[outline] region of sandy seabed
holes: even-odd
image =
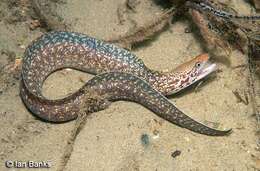
[[[220,72],[215,73],[202,84],[196,92],[194,87],[169,98],[177,107],[193,118],[211,126],[218,125],[219,129],[233,128],[233,133],[226,137],[211,137],[194,133],[163,120],[147,109],[136,103],[121,101],[113,103],[108,109],[90,115],[85,126],[76,139],[73,152],[65,170],[96,170],[132,170],[149,171],[153,170],[162,171],[166,170],[191,171],[201,171],[208,170],[217,171],[232,170],[239,171],[260,169],[260,156],[257,147],[256,124],[252,109],[250,104],[239,103],[232,91],[244,92],[248,90],[248,70],[242,67],[236,67],[247,63],[247,57],[238,51],[233,51],[231,56],[211,56],[213,61],[217,63]],[[1,93],[0,98],[0,170],[21,170],[19,169],[7,169],[4,162],[8,160],[17,161],[50,161],[51,165],[50,170],[55,170],[59,167],[66,143],[75,121],[62,124],[53,124],[44,122],[34,117],[31,113],[27,111],[19,96],[19,81],[15,81],[13,85]],[[57,12],[66,22],[71,24],[71,30],[84,33],[96,38],[107,39],[123,35],[133,28],[133,21],[139,26],[159,16],[163,8],[148,0],[140,1],[135,12],[130,12],[125,14],[126,19],[123,24],[119,24],[117,10],[124,2],[120,0],[74,0],[58,6]],[[146,42],[131,51],[143,60],[148,67],[157,70],[170,70],[199,54],[204,53],[202,40],[199,35],[184,32],[193,24],[189,20],[183,19],[178,21],[147,42]],[[21,22],[17,24],[6,24],[5,20],[0,20],[0,50],[5,49],[15,52],[17,57],[22,57],[24,49],[30,42],[43,33],[40,29],[30,30],[26,22]],[[75,91],[84,84],[82,80],[88,81],[93,75],[71,70],[63,70],[50,76],[44,85],[43,90],[47,97],[58,98]],[[250,11],[249,5],[241,0],[236,0],[235,8],[242,12]],[[141,140],[144,134],[148,135],[148,144],[144,145]],[[5,55],[0,53],[0,61],[1,67],[5,62]],[[170,155],[177,150],[181,151],[180,155],[174,158]],[[3,1],[0,8],[6,8]],[[2,86],[5,80],[0,80]]]

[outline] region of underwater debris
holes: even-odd
[[[171,156],[173,157],[171,158],[175,158],[179,156],[180,154],[181,156],[181,151],[179,150],[174,150],[176,151],[172,152]]]
[[[260,10],[260,1],[258,0],[253,0],[254,5],[257,10]]]
[[[200,28],[201,34],[206,41],[208,45],[212,44],[218,46],[227,51],[231,53],[231,47],[237,49],[243,53],[244,53],[244,46],[248,44],[247,38],[247,34],[251,32],[259,30],[259,22],[260,16],[256,15],[251,16],[242,16],[237,14],[236,10],[223,3],[218,2],[206,1],[200,1],[196,3],[192,1],[192,2],[188,1],[188,7],[190,7],[192,12],[191,13],[192,18],[196,25]],[[233,14],[229,13],[231,10]]]
[[[32,20],[29,25],[29,27],[31,30],[35,30],[36,28],[41,27],[41,22],[40,21],[36,19],[37,20]]]
[[[133,11],[134,12],[136,12],[136,8],[138,4],[139,5],[141,1],[137,0],[127,0],[126,3],[127,8]]]
[[[38,19],[40,22],[42,27],[46,29],[47,31],[54,30],[68,30],[68,26],[64,23],[63,19],[56,13],[57,4],[55,2],[47,1],[47,2],[39,0],[32,0],[31,2],[31,6],[33,10],[34,13],[31,17],[34,19]]]
[[[125,12],[126,14],[126,9],[125,4],[123,4],[119,5],[119,7],[117,9],[117,17],[119,21],[119,24],[122,25],[125,23],[126,19]]]
[[[82,130],[86,124],[88,115],[90,111],[98,111],[100,108],[105,109],[107,105],[111,104],[105,99],[105,95],[104,97],[97,94],[96,92],[92,91],[86,91],[86,92],[88,95],[84,102],[81,105],[81,109],[75,122],[73,129],[72,129],[67,142],[64,153],[63,154],[61,159],[61,163],[58,169],[56,170],[61,171],[63,171],[67,164],[72,154],[75,142],[77,137]],[[97,136],[97,140],[99,140],[99,138],[101,137]],[[94,105],[94,109],[93,107]]]
[[[248,56],[251,56],[253,60],[260,61],[260,30],[259,32],[253,33],[249,35],[248,34],[249,40],[249,51],[250,55]]]
[[[170,9],[162,14],[161,16],[154,20],[149,22],[143,26],[139,27],[133,31],[128,33],[127,34],[123,36],[119,36],[118,38],[114,38],[106,40],[104,41],[111,43],[116,44],[122,47],[127,49],[131,49],[131,48],[134,44],[142,42],[150,38],[157,33],[161,31],[168,25],[170,20],[175,13],[176,12],[172,9]]]
[[[148,134],[142,134],[141,137],[141,142],[143,146],[147,147],[150,143],[150,139]]]
[[[181,0],[175,1],[171,0],[172,8],[166,12],[156,19],[153,20],[142,26],[137,27],[135,30],[130,32],[123,36],[120,36],[116,38],[106,40],[107,42],[116,44],[124,48],[129,49],[135,44],[142,42],[148,39],[152,36],[159,32],[169,24],[172,19],[172,17],[176,15],[181,16],[187,11],[187,7],[191,9],[190,15],[192,16],[193,21],[199,28],[202,36],[207,43],[207,45],[211,48],[219,47],[225,51],[225,53],[229,56],[233,48],[237,49],[243,53],[244,53],[244,48],[247,42],[246,37],[243,33],[253,29],[247,29],[249,28],[253,28],[255,24],[250,25],[247,21],[245,25],[235,20],[240,19],[238,20],[242,21],[260,20],[260,16],[244,16],[236,15],[237,13],[235,10],[223,3],[203,0],[197,1],[189,1]],[[135,9],[135,8],[139,1],[133,1],[134,5],[129,7],[130,1],[127,1],[125,5],[129,9]],[[122,11],[118,11],[118,17],[121,24],[126,20],[122,15]],[[222,15],[226,14],[228,17],[223,17]],[[232,13],[228,12],[232,11]]]
[[[85,125],[86,123],[86,116],[88,116],[84,113],[80,113],[80,114],[75,123],[74,127],[71,132],[65,148],[65,150],[63,154],[61,159],[61,163],[58,169],[56,170],[60,171],[63,171],[67,164],[72,154],[74,146],[74,144],[78,135]]]
[[[216,16],[217,17],[226,19],[230,20],[232,19],[251,20],[259,20],[260,18],[260,16],[256,15],[241,15],[237,14],[235,10],[229,7],[225,3],[221,3],[219,2],[200,0],[202,1],[195,2],[197,1],[187,1],[187,6],[203,13],[204,12],[210,13]],[[233,11],[233,12],[229,12],[229,11]],[[234,11],[236,13],[233,13]]]
[[[259,80],[260,72],[259,48],[260,44],[259,37],[254,34],[252,35],[254,36],[249,36],[249,43],[248,54],[249,72],[250,70],[249,77],[249,90],[250,99],[252,103],[253,112],[255,115],[257,123],[257,132],[260,132],[260,96],[258,92],[260,92],[260,88],[259,84],[260,84]]]
[[[223,49],[227,55],[231,54],[231,48],[230,44],[221,37],[216,34],[216,31],[215,34],[212,30],[214,29],[210,29],[209,25],[210,26],[212,25],[209,20],[206,19],[202,14],[195,10],[191,10],[191,15],[194,23],[198,26],[200,31],[203,38],[206,42],[210,49],[212,49],[216,47],[219,47]]]
[[[231,92],[235,95],[236,99],[237,97],[237,102],[240,103],[242,102],[243,104],[248,105],[249,104],[248,97],[245,91],[244,92],[244,97],[245,95],[244,99],[239,92],[237,91],[239,90],[235,90]]]
[[[15,52],[7,49],[3,49],[1,50],[0,51],[0,56],[6,56],[6,63],[2,65],[0,65],[0,80],[2,80],[2,82],[0,82],[0,90],[1,94],[5,91],[6,91],[11,87],[17,84],[20,79],[21,63],[21,59],[17,57]]]

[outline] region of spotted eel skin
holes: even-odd
[[[252,16],[238,15],[232,14],[228,12],[218,9],[217,10],[214,6],[213,8],[214,1],[204,0],[194,0],[192,1],[187,1],[186,4],[187,6],[197,10],[201,12],[209,12],[216,16],[221,17],[227,19],[234,19],[251,20],[260,20],[260,16],[258,15]]]
[[[101,110],[107,108],[112,101],[123,100],[133,101],[141,104],[155,113],[159,116],[175,124],[201,134],[219,136],[229,134],[231,130],[217,130],[206,126],[194,120],[175,107],[163,94],[170,93],[167,91],[160,91],[156,89],[159,73],[148,69],[143,62],[134,55],[128,51],[115,46],[79,33],[65,32],[51,32],[42,36],[29,45],[25,52],[22,67],[22,79],[20,89],[21,98],[28,109],[37,116],[45,120],[53,122],[63,122],[75,119],[81,110],[80,108],[86,103],[87,104],[87,112],[92,112]],[[42,94],[42,85],[47,76],[55,71],[66,67],[73,68],[95,74],[99,74],[89,81],[80,89],[73,94],[62,99],[52,100],[46,99]],[[88,95],[94,92],[98,96],[104,99],[101,104],[98,100],[90,105],[87,102],[92,98]],[[196,75],[197,71],[193,67],[191,75]],[[163,80],[165,82],[166,77]]]

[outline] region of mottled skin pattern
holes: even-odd
[[[199,80],[202,78],[203,72],[207,72],[205,76],[211,72],[205,71],[205,66],[210,64],[208,60],[209,58],[207,54],[203,54],[180,66],[171,72],[162,72],[154,71],[146,67],[142,60],[138,58],[133,54],[128,51],[96,39],[87,36],[83,34],[67,32],[52,32],[47,34],[46,34],[36,40],[26,49],[23,62],[23,69],[22,74],[27,88],[34,93],[41,96],[41,87],[43,82],[50,73],[60,69],[68,67],[94,74],[98,74],[106,72],[116,71],[132,73],[145,80],[164,95],[169,95],[177,92]],[[196,64],[202,64],[198,68]]]
[[[216,9],[214,6],[214,1],[204,0],[195,0],[191,1],[187,1],[186,5],[201,12],[209,12],[215,15],[216,16],[221,17],[227,19],[236,19],[253,20],[260,20],[260,16],[243,16],[232,14],[228,12],[224,11],[220,9]]]
[[[139,103],[151,110],[161,117],[180,126],[202,134],[211,135],[227,135],[231,130],[224,131],[216,130],[203,125],[192,119],[179,110],[165,97],[161,94],[170,94],[188,86],[189,85],[211,73],[212,67],[207,68],[207,56],[203,55],[189,62],[185,65],[180,66],[172,73],[164,73],[153,71],[147,68],[142,61],[130,52],[112,45],[79,33],[63,32],[51,32],[41,37],[35,41],[26,49],[22,69],[21,96],[25,104],[30,111],[44,120],[55,122],[65,122],[76,118],[82,107],[87,107],[86,112],[92,112],[101,110],[107,108],[112,101],[121,100],[127,100]],[[78,69],[98,75],[86,83],[83,87],[73,94],[63,99],[53,100],[46,99],[42,94],[41,89],[44,81],[48,75],[57,70],[66,67]],[[169,85],[169,81],[174,81],[177,77],[181,84],[176,87]],[[94,93],[102,99],[89,103],[92,100],[90,95]],[[167,89],[161,89],[160,86],[161,86]],[[166,78],[170,76],[174,78]],[[172,83],[177,85],[176,82]]]

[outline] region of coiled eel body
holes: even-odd
[[[192,60],[176,68],[174,71],[165,73],[151,70],[144,65],[144,62],[128,51],[94,38],[89,37],[83,34],[70,32],[51,32],[42,36],[29,45],[25,52],[22,67],[22,78],[20,95],[24,103],[30,111],[42,119],[53,122],[65,122],[76,118],[82,107],[87,107],[86,112],[92,112],[101,110],[107,108],[110,102],[118,100],[127,100],[139,103],[146,107],[161,117],[171,122],[180,126],[202,134],[211,135],[224,135],[229,134],[230,130],[223,131],[210,128],[192,119],[175,107],[164,95],[172,94],[186,87],[203,78],[215,70],[215,64],[209,63],[207,54],[199,56]],[[41,90],[45,79],[52,73],[63,68],[72,68],[94,74],[99,74],[91,79],[80,89],[71,95],[63,99],[51,100],[44,97]],[[88,103],[92,98],[88,95],[93,94],[103,98],[103,101],[99,101]]]

